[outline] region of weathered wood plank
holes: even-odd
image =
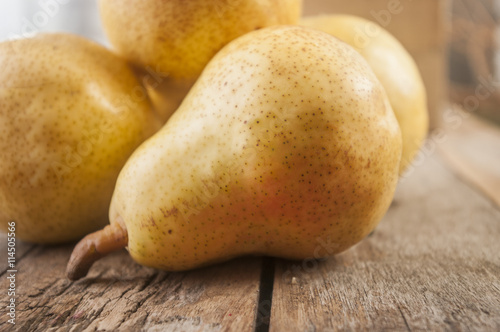
[[[445,138],[442,143],[438,145],[445,159],[452,168],[458,175],[478,188],[500,207],[500,127],[490,124],[485,121],[463,112],[455,111],[452,118],[445,131]]]
[[[383,221],[372,235],[350,250],[332,259],[319,263],[310,260],[298,263],[281,261],[277,264],[272,306],[270,331],[398,331],[411,330],[434,331],[454,330],[471,331],[499,331],[500,325],[500,210],[491,202],[459,180],[443,166],[443,161],[434,153],[408,177],[398,188],[395,201]]]
[[[211,267],[184,273],[173,273],[161,272],[135,264],[125,251],[113,254],[96,263],[88,277],[73,283],[65,279],[64,270],[73,246],[47,247],[39,246],[19,263],[16,283],[17,293],[16,323],[12,331],[106,331],[127,330],[134,331],[147,330],[158,331],[162,330],[195,331],[253,331],[257,308],[257,303],[261,265],[261,260],[256,258],[241,259]],[[6,330],[11,326],[7,321],[8,317],[2,313],[0,317],[0,330]],[[2,292],[7,289],[7,281],[4,277],[0,282]],[[8,298],[1,296],[0,307],[5,308]]]

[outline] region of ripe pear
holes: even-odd
[[[0,150],[2,154],[0,161],[0,229],[6,232],[8,223],[14,220],[18,239],[36,243],[58,243],[76,240],[106,224],[110,201],[119,172],[135,148],[159,129],[161,124],[152,111],[144,89],[138,81],[126,61],[99,45],[76,36],[65,34],[47,34],[28,39],[0,43]]]
[[[387,31],[375,23],[359,17],[347,15],[324,15],[303,18],[299,24],[326,32],[353,46],[368,62],[387,92],[390,102],[400,126],[402,134],[403,146],[402,160],[400,166],[401,175],[414,158],[427,134],[429,125],[426,90],[418,69],[413,59],[400,42]]]
[[[127,246],[130,254],[138,263],[155,268],[174,271],[190,269],[244,255],[268,255],[292,259],[319,258],[341,252],[364,238],[377,224],[388,209],[396,187],[402,144],[400,130],[384,90],[365,60],[348,45],[323,32],[298,26],[279,26],[255,31],[237,39],[221,50],[208,65],[180,107],[161,130],[136,150],[120,174],[110,208],[110,225],[84,238],[75,248],[66,271],[70,279],[77,279],[85,275],[93,262],[109,252]]]
[[[211,1],[201,0],[179,1],[166,0],[162,1],[152,0],[100,0],[99,5],[104,29],[114,49],[136,66],[163,78],[159,83],[146,76],[149,83],[145,84],[151,96],[154,107],[165,122],[178,107],[187,93],[211,58],[226,44],[237,37],[254,30],[273,25],[298,23],[301,14],[302,0],[219,0]]]

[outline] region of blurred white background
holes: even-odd
[[[62,31],[69,32],[85,36],[101,43],[106,43],[106,39],[102,31],[96,0],[0,0],[0,41],[24,37],[29,37],[38,32],[49,32]]]

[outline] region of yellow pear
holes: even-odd
[[[390,33],[375,23],[358,17],[347,15],[326,15],[302,18],[300,25],[309,27],[324,31],[338,38],[354,47],[367,61],[386,90],[388,96],[402,131],[403,148],[402,159],[400,167],[400,174],[404,171],[414,158],[427,134],[429,125],[426,90],[415,62],[398,40],[393,37]]]
[[[302,0],[219,0],[211,1],[201,0],[179,1],[166,0],[162,1],[154,0],[100,0],[99,5],[104,29],[115,50],[139,68],[146,68],[149,74],[145,75],[146,85],[156,110],[165,122],[178,106],[211,58],[226,44],[237,37],[254,30],[273,25],[298,23],[301,14]],[[161,77],[161,83],[150,76]]]
[[[190,269],[244,255],[268,255],[293,259],[328,257],[349,248],[370,233],[388,209],[396,187],[401,151],[400,129],[383,88],[364,59],[348,45],[325,33],[297,26],[279,26],[255,31],[237,39],[221,50],[208,65],[180,107],[160,131],[136,150],[120,174],[110,208],[110,225],[84,238],[75,248],[68,264],[67,272],[69,279],[77,279],[85,275],[93,262],[109,252],[126,246],[134,260],[143,265],[173,271]]]
[[[136,147],[159,129],[160,123],[152,111],[144,89],[135,77],[127,62],[99,45],[76,36],[64,34],[46,34],[33,38],[0,43],[0,150],[2,154],[0,161],[0,229],[6,231],[9,222],[15,222],[16,238],[37,243],[60,243],[78,239],[106,224],[111,195],[120,170]]]

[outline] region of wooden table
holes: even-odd
[[[375,232],[352,249],[326,261],[305,260],[300,262],[268,258],[243,258],[219,265],[184,273],[161,272],[135,264],[123,250],[96,263],[89,276],[77,282],[70,282],[63,275],[73,245],[47,247],[17,242],[16,306],[16,326],[7,323],[7,243],[4,235],[0,246],[1,298],[0,330],[27,331],[326,331],[404,331],[408,330],[437,331],[500,331],[500,131],[472,118],[463,118],[461,123],[430,137],[409,173],[401,179],[393,204]]]

